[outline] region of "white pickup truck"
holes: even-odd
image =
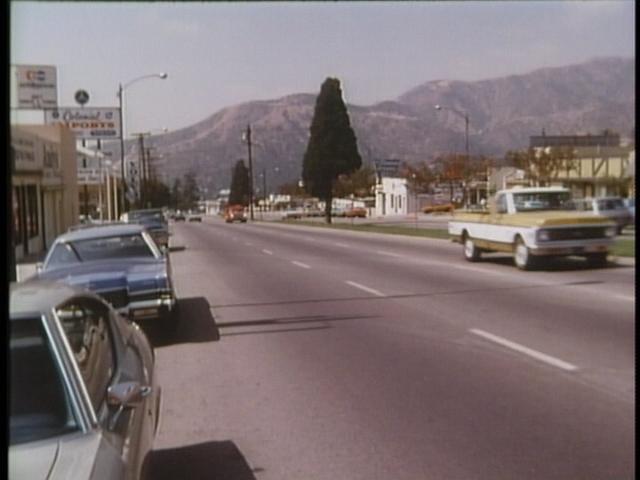
[[[573,207],[569,190],[561,187],[516,188],[498,191],[489,202],[488,209],[480,211],[466,211],[454,212],[453,218],[448,225],[448,230],[451,240],[462,243],[464,256],[469,261],[477,261],[483,252],[505,252],[513,254],[515,265],[522,270],[530,269],[544,257],[576,255],[583,256],[593,265],[606,265],[608,252],[616,234],[616,225],[605,217],[577,211]]]

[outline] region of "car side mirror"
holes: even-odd
[[[131,382],[124,382],[110,386],[107,390],[107,404],[118,408],[111,418],[108,425],[109,431],[114,429],[121,414],[125,408],[132,408],[140,404],[152,391],[151,386],[143,386],[138,382],[133,381]]]

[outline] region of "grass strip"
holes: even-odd
[[[322,228],[330,228],[340,230],[346,230],[378,233],[430,238],[441,239],[449,239],[447,229],[403,227],[391,225],[377,224],[359,224],[335,223],[329,224],[317,222],[294,220],[283,220],[278,222],[293,225],[301,225]],[[635,239],[618,237],[615,242],[612,248],[611,253],[616,256],[623,257],[635,257]]]

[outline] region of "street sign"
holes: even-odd
[[[51,124],[62,123],[69,127],[74,133],[77,139],[116,139],[120,138],[120,125],[119,112],[118,108],[104,107],[64,107],[45,111],[45,124]]]
[[[17,65],[15,69],[17,81],[17,94],[18,108],[25,109],[44,109],[57,107],[57,75],[55,66]]]
[[[82,106],[86,104],[89,100],[89,95],[87,91],[83,90],[79,90],[75,93],[75,97],[76,102]]]

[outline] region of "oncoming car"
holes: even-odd
[[[83,286],[97,293],[110,303],[122,314],[136,320],[150,318],[163,320],[168,327],[175,328],[177,320],[176,309],[177,304],[171,276],[171,266],[169,254],[159,250],[157,246],[143,226],[132,224],[125,224],[82,229],[59,236],[54,242],[46,256],[43,265],[38,267],[39,278],[63,281],[69,284]]]
[[[158,427],[161,401],[161,395],[154,371],[153,351],[145,335],[137,325],[123,319],[107,303],[91,292],[59,283],[34,280],[10,285],[9,394],[9,479],[83,480],[108,478],[132,480],[140,477]]]

